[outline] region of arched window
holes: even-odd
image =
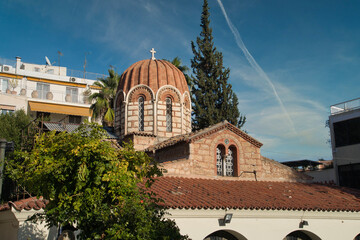
[[[172,102],[171,98],[166,98],[166,130],[167,132],[171,132],[172,130]]]
[[[218,145],[216,151],[216,159],[217,175],[219,176],[223,176],[224,174],[224,161],[225,151],[225,147],[222,145]]]
[[[227,150],[227,155],[226,153],[226,149],[224,145],[220,144],[217,146],[216,153],[216,161],[217,175],[220,176],[235,176],[237,175],[236,171],[237,161],[237,149],[234,145],[230,146]]]
[[[144,97],[140,96],[138,99],[138,107],[139,111],[138,116],[139,123],[138,127],[139,131],[144,131]]]
[[[237,151],[235,146],[230,146],[228,150],[228,153],[226,157],[226,176],[234,176],[235,174],[235,167],[237,164]]]

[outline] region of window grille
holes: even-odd
[[[217,175],[222,176],[223,174],[223,151],[221,151],[220,147],[217,147],[216,151],[217,157],[216,168],[217,166]]]
[[[227,155],[225,160],[226,172],[226,176],[233,176],[233,165],[234,167],[233,161],[234,157],[233,159],[233,153],[231,149],[229,147],[228,151],[228,155]]]
[[[141,95],[141,98],[140,96],[138,100],[139,116],[138,114],[139,120],[138,118],[139,122],[139,131],[144,131],[144,99]]]
[[[167,132],[171,132],[172,130],[172,102],[170,98],[166,98],[166,130]]]

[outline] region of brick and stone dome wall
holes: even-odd
[[[121,90],[125,93],[127,93],[134,87],[138,85],[145,85],[150,87],[153,92],[157,92],[159,88],[165,85],[169,85],[173,86],[180,91],[181,94],[189,90],[186,80],[184,75],[179,69],[169,62],[164,60],[154,60],[148,59],[146,60],[138,61],[125,70],[121,77],[120,82],[118,87],[118,91]]]
[[[134,143],[134,147],[139,150],[143,149],[156,142],[178,135],[191,132],[191,100],[188,86],[184,75],[179,69],[169,62],[164,60],[148,59],[139,61],[133,64],[121,75],[116,97],[115,102],[115,120],[114,124],[116,135],[123,139],[130,135],[135,137],[130,138]]]

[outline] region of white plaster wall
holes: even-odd
[[[26,113],[27,111],[27,100],[25,97],[16,95],[8,94],[4,93],[0,93],[0,104],[8,105],[11,106],[15,106],[15,110],[25,109],[24,110]]]
[[[315,182],[319,183],[323,183],[331,181],[336,182],[335,172],[335,168],[328,168],[330,169],[326,169],[315,171],[310,171],[304,172],[308,175],[314,178],[312,181]]]
[[[218,219],[225,217],[225,210],[168,210],[171,215],[167,216],[174,219],[179,227],[182,234],[187,234],[192,240],[202,240],[208,235],[216,231],[221,230],[234,231],[240,234],[249,240],[267,239],[268,240],[281,240],[290,233],[297,230],[303,230],[311,232],[316,235],[321,239],[328,240],[333,240],[346,239],[353,240],[356,235],[360,233],[360,213],[336,212],[316,212],[267,210],[229,210],[228,213],[233,213],[233,217],[230,224],[226,224],[226,226],[219,226]],[[301,219],[306,220],[309,225],[299,229],[299,224]]]
[[[57,228],[55,227],[50,228],[50,229],[45,226],[45,222],[41,223],[40,222],[36,223],[32,223],[31,221],[25,221],[34,214],[42,212],[44,210],[34,210],[26,211],[28,210],[19,211],[13,210],[9,210],[0,212],[0,239],[9,240],[26,240],[30,239],[43,240],[56,240],[57,236]]]

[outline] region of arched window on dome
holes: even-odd
[[[167,97],[169,98],[166,98],[166,130],[167,132],[171,132],[172,130],[172,102],[171,98]]]
[[[142,96],[141,95],[138,99],[138,120],[139,122],[138,126],[139,131],[144,131],[144,97]]]
[[[223,145],[219,144],[216,149],[216,161],[217,175],[219,176],[223,176],[224,174],[224,163],[225,151],[225,147]]]

